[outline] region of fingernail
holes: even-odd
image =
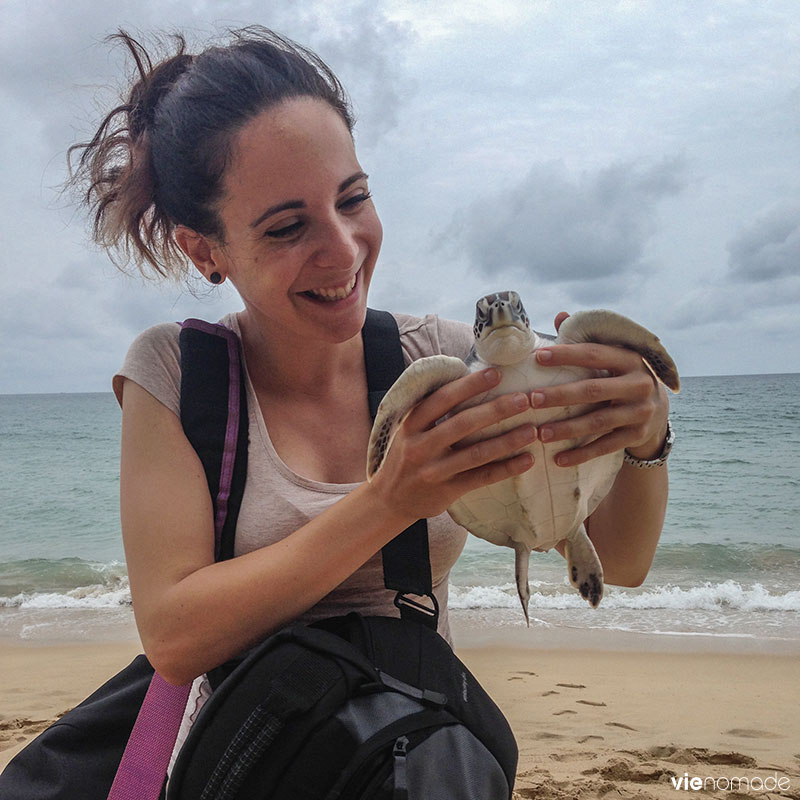
[[[489,368],[484,371],[484,376],[488,384],[494,384],[498,382],[500,378],[499,371],[493,368]]]
[[[512,396],[512,403],[515,408],[522,410],[528,408],[530,404],[527,395],[519,393]]]
[[[551,440],[553,437],[553,430],[548,427],[543,427],[545,428],[540,428],[539,433],[540,440],[545,442]]]
[[[555,459],[556,464],[563,467],[568,465],[568,457],[563,454],[559,454]]]
[[[534,457],[529,453],[524,453],[517,457],[517,462],[521,469],[525,470],[530,468],[534,463]]]
[[[524,428],[524,440],[528,442],[532,442],[536,440],[537,436],[537,430],[535,426],[531,425]]]
[[[532,392],[532,406],[536,407],[544,404],[545,399],[545,395],[540,392]]]
[[[552,351],[545,349],[541,349],[536,351],[537,359],[540,363],[545,363],[551,361],[552,357]]]

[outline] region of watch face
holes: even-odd
[[[662,452],[660,458],[665,459],[669,454],[673,446],[675,440],[675,436],[674,431],[669,420],[668,419],[667,426],[667,433],[666,438]]]

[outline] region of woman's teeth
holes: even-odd
[[[343,299],[350,295],[354,288],[357,276],[355,274],[346,285],[334,288],[312,289],[305,293],[327,302]]]

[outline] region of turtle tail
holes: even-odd
[[[518,593],[522,606],[527,626],[529,627],[530,623],[528,609],[530,594],[529,581],[528,577],[529,571],[529,561],[531,550],[527,545],[518,542],[514,542],[514,547],[516,555],[515,562],[515,577]]]

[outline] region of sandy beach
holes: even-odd
[[[678,791],[693,791],[692,780],[702,779],[705,796],[733,799],[743,797],[800,797],[800,658],[796,655],[668,650],[604,650],[599,648],[512,646],[506,633],[502,642],[480,643],[480,637],[466,635],[467,645],[458,652],[507,715],[519,742],[520,758],[515,798],[668,798]],[[30,644],[5,640],[0,651],[0,768],[43,728],[129,662],[139,650],[138,642],[67,644]]]

